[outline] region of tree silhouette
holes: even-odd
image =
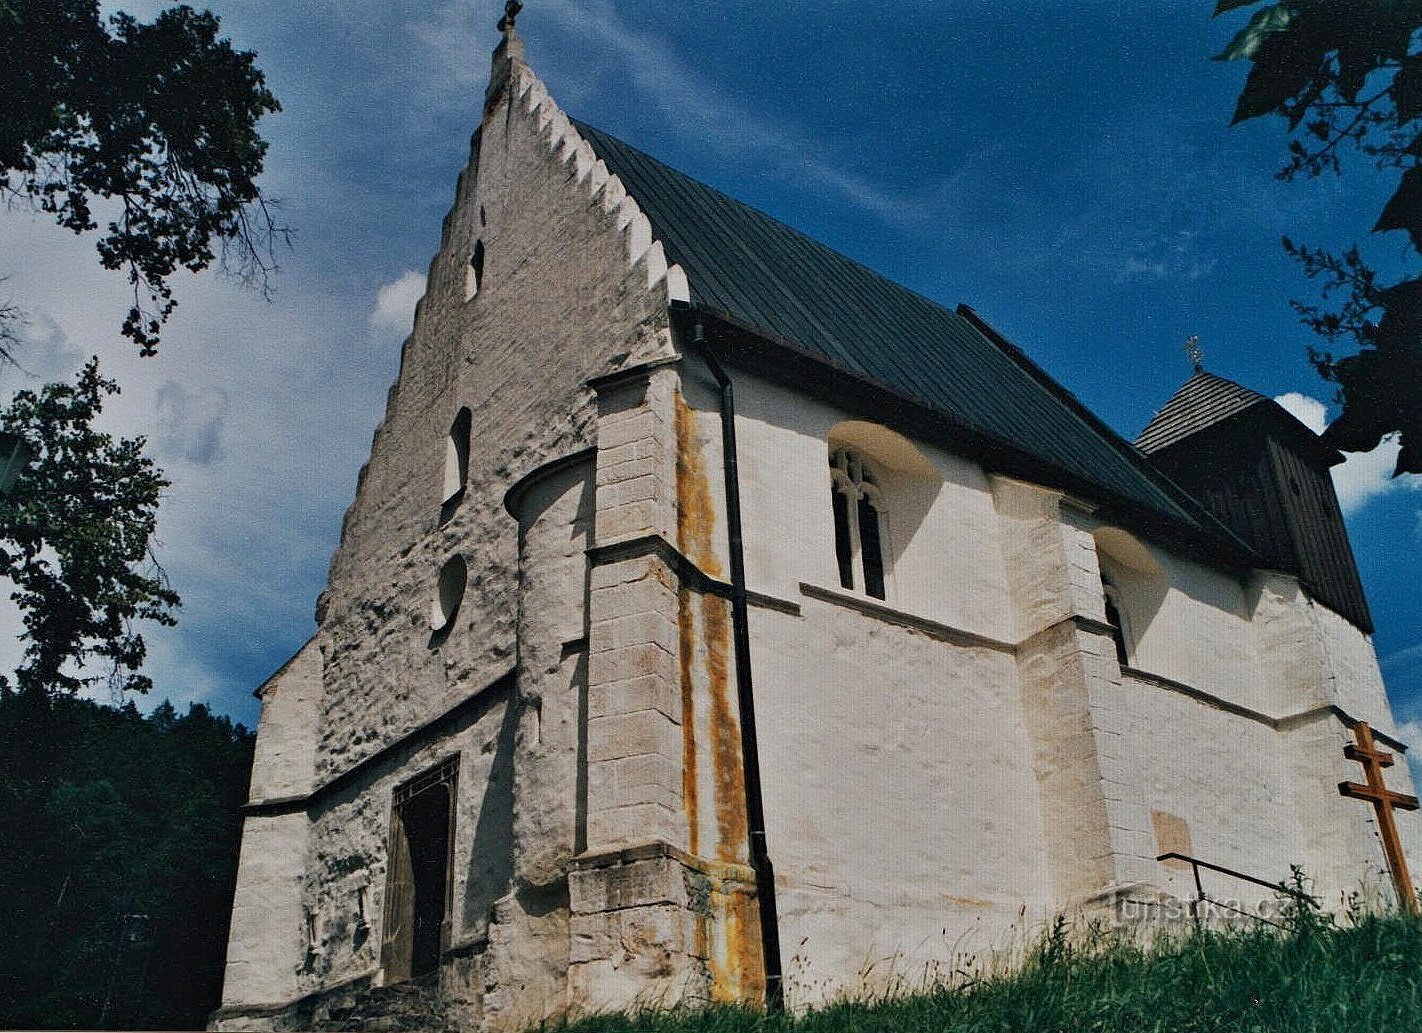
[[[1401,446],[1394,474],[1422,472],[1422,236],[1422,4],[1392,0],[1285,0],[1260,7],[1218,58],[1252,62],[1232,119],[1234,123],[1274,113],[1286,120],[1290,135],[1287,161],[1278,174],[1284,179],[1341,172],[1341,158],[1349,153],[1366,157],[1378,171],[1397,180],[1394,190],[1371,229],[1375,232],[1405,231],[1408,242],[1407,262],[1416,271],[1393,283],[1383,282],[1355,245],[1340,253],[1284,240],[1284,248],[1300,262],[1307,277],[1321,281],[1324,305],[1294,302],[1305,323],[1326,340],[1327,347],[1309,352],[1320,375],[1337,384],[1342,413],[1324,432],[1325,443],[1347,451],[1370,451],[1388,434],[1399,434]],[[1217,0],[1215,15],[1261,4],[1259,0]],[[1340,355],[1331,349],[1351,341],[1358,351]]]

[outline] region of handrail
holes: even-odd
[[[1274,883],[1179,852],[1172,851],[1158,855],[1156,861],[1181,860],[1191,865],[1197,894],[1196,900],[1191,902],[1192,917],[1198,926],[1200,920],[1199,907],[1200,903],[1210,903],[1261,922],[1282,928],[1279,923],[1263,916],[1250,914],[1223,901],[1216,901],[1207,896],[1203,888],[1200,872],[1201,868],[1223,874],[1280,893],[1293,897],[1304,903],[1311,904],[1316,902],[1311,895],[1301,890],[1291,888],[1281,882]]]
[[[1175,859],[1185,861],[1197,868],[1203,868],[1243,880],[1262,887],[1285,893],[1305,901],[1314,899],[1305,892],[1290,888],[1282,883],[1271,882],[1178,852],[1167,852],[1157,856],[1156,861]]]

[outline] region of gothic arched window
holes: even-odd
[[[831,488],[836,552],[841,587],[852,590],[861,590],[866,594],[882,600],[886,598],[885,531],[884,497],[873,471],[857,453],[847,448],[837,448],[830,455]]]

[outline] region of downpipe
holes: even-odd
[[[705,341],[704,320],[699,310],[685,302],[674,302],[671,308],[692,318],[690,346],[700,355],[719,388],[730,570],[732,622],[740,733],[751,866],[755,876],[766,986],[764,1003],[769,1011],[784,1010],[784,989],[774,872],[767,844],[755,713],[740,500],[733,383]]]

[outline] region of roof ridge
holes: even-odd
[[[1206,521],[1212,530],[1246,553],[1252,552],[1245,543],[1192,495],[1153,465],[1137,447],[1103,420],[1071,391],[1059,383],[1018,346],[1011,341],[968,305],[960,303],[959,311],[964,312],[977,328],[991,337],[1030,374],[1105,438],[1150,474],[1176,496],[1173,501],[1188,512],[1193,519]]]

